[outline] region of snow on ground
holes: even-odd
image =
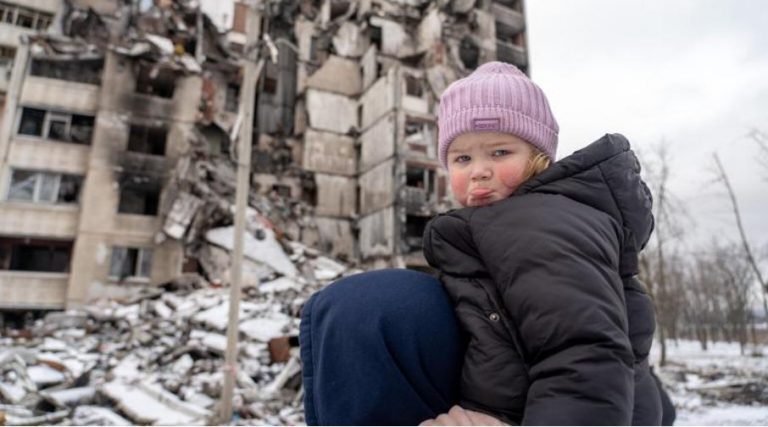
[[[676,343],[672,341],[668,342],[667,351],[668,364],[662,368],[657,368],[660,355],[660,346],[658,342],[654,343],[652,361],[666,386],[677,409],[676,425],[768,425],[768,346],[748,347],[742,357],[738,344],[721,342],[709,343],[708,350],[704,352],[697,341],[680,340]]]

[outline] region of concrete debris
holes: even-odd
[[[257,233],[244,235],[244,253],[247,258],[253,261],[262,263],[270,267],[280,274],[290,277],[295,277],[298,273],[295,267],[282,249],[275,237],[274,231],[267,229],[258,229]],[[231,251],[234,246],[234,227],[228,227],[209,230],[206,234],[207,241]]]
[[[181,288],[155,293],[145,293],[143,298],[125,302],[102,300],[81,310],[53,313],[33,324],[28,334],[1,334],[0,344],[0,403],[9,423],[20,425],[53,424],[58,423],[84,425],[172,424],[199,425],[213,423],[223,379],[226,322],[229,304],[229,289],[206,284],[200,288]],[[291,254],[273,253],[279,260],[291,264],[293,275],[287,276],[273,269],[271,279],[244,289],[240,310],[240,337],[234,420],[260,424],[302,424],[300,367],[298,361],[298,337],[301,307],[311,294],[339,276],[358,271],[299,243],[289,241],[287,247]]]

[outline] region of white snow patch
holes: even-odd
[[[27,373],[30,379],[38,386],[44,386],[61,383],[66,379],[64,374],[46,365],[37,365],[27,368]]]
[[[284,330],[290,326],[290,317],[283,315],[281,316],[275,313],[270,317],[263,317],[248,320],[240,324],[240,332],[255,340],[263,342],[267,342],[272,339],[285,335]]]
[[[301,285],[295,280],[291,278],[286,277],[282,277],[275,280],[263,283],[259,287],[259,291],[263,293],[276,293],[283,292],[290,289],[297,290],[301,289]]]
[[[139,368],[140,360],[136,357],[132,355],[129,355],[119,362],[119,363],[116,367],[112,369],[112,373],[115,378],[135,379],[140,377],[141,375]]]
[[[4,397],[8,401],[13,404],[20,402],[25,396],[26,392],[24,388],[20,386],[13,384],[4,383],[0,382],[0,396]]]
[[[202,345],[208,349],[220,354],[222,354],[226,351],[227,339],[225,335],[214,333],[198,330],[193,330],[190,334],[190,338],[193,339],[199,340]]]
[[[87,405],[83,405],[76,408],[74,412],[72,421],[74,425],[93,425],[116,426],[125,426],[132,425],[132,423],[114,412],[107,408]]]
[[[221,331],[226,330],[228,324],[229,308],[229,301],[227,300],[221,304],[210,308],[193,316],[193,320],[201,323],[211,328]],[[248,313],[258,310],[258,306],[252,303],[246,302],[241,302],[239,305],[239,319],[245,318]]]
[[[314,268],[315,278],[319,280],[331,280],[336,278],[345,272],[348,269],[343,265],[329,258],[321,256],[309,262]]]
[[[263,263],[268,265],[276,271],[288,277],[295,277],[299,274],[296,268],[277,241],[272,230],[267,229],[263,229],[264,235],[264,240],[259,240],[249,233],[244,233],[244,255],[248,258],[254,261]],[[206,234],[206,240],[211,243],[224,248],[231,252],[234,248],[234,226],[220,228],[209,230]]]

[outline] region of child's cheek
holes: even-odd
[[[512,193],[521,183],[522,179],[523,169],[516,167],[507,167],[501,168],[498,172],[498,177],[501,182],[509,191],[508,195]]]
[[[450,172],[449,176],[451,188],[455,198],[461,203],[466,197],[467,187],[469,179],[467,174],[454,172]]]

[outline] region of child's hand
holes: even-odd
[[[423,421],[420,426],[501,426],[508,425],[489,415],[474,411],[466,410],[455,404],[448,412],[440,415],[436,418]]]

